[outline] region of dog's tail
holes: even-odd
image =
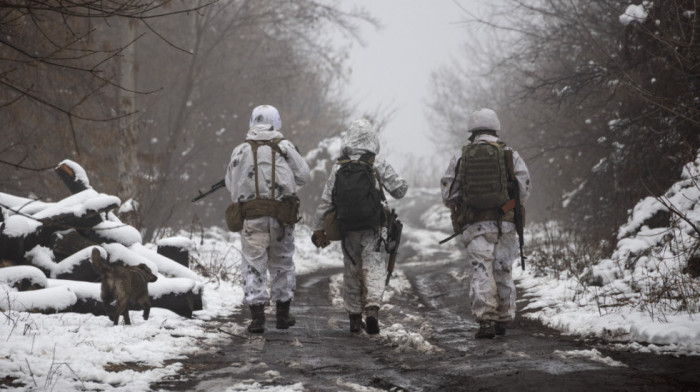
[[[105,275],[111,270],[111,266],[102,258],[100,250],[95,246],[92,251],[91,258],[92,265],[95,270],[101,275]]]

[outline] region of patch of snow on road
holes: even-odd
[[[610,366],[615,367],[627,367],[627,365],[621,362],[613,360],[612,358],[603,356],[599,351],[595,349],[589,350],[560,351],[558,350],[554,351],[554,354],[562,358],[584,358]]]
[[[379,337],[382,342],[396,348],[398,352],[415,351],[422,352],[428,354],[435,354],[442,353],[444,350],[429,343],[422,334],[410,331],[401,324],[396,323],[388,327],[381,328]]]

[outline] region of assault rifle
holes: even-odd
[[[525,268],[525,260],[526,258],[523,253],[524,239],[524,212],[520,200],[520,193],[519,184],[515,175],[513,156],[513,150],[507,149],[504,152],[506,159],[507,170],[510,177],[512,186],[510,192],[514,200],[514,222],[519,240],[519,247],[521,259],[521,267],[523,271]]]
[[[219,189],[225,187],[225,180],[222,180],[211,186],[210,190],[206,192],[202,193],[202,191],[198,189],[198,196],[197,196],[191,200],[191,202],[195,202],[213,193]]]
[[[385,248],[387,252],[390,255],[387,267],[387,276],[385,281],[385,285],[388,285],[394,270],[398,248],[400,243],[403,226],[402,222],[398,220],[398,216],[393,208],[388,215],[388,228],[387,239]]]

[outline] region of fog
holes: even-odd
[[[467,17],[462,7],[476,13],[489,5],[474,0],[457,2],[450,0],[415,1],[408,3],[396,0],[367,1],[355,0],[342,2],[343,8],[363,7],[382,24],[379,29],[363,28],[361,32],[365,45],[355,44],[349,53],[348,63],[351,72],[346,92],[358,105],[358,113],[374,113],[381,109],[383,114],[392,114],[381,134],[383,151],[391,162],[400,167],[408,159],[438,154],[431,137],[435,132],[426,116],[426,102],[430,96],[430,74],[439,67],[455,60],[463,60],[462,46],[474,33],[463,22]],[[439,155],[437,159],[448,161]]]

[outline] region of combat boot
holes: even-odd
[[[475,334],[475,339],[493,339],[496,333],[494,323],[493,321],[479,321],[479,328]]]
[[[376,306],[371,306],[366,308],[366,332],[369,334],[378,334],[380,331],[378,323],[378,312],[379,308]]]
[[[290,314],[290,308],[291,300],[285,302],[277,301],[276,304],[276,329],[287,329],[295,324],[295,320],[294,316]]]
[[[495,335],[500,336],[504,336],[506,335],[506,331],[507,323],[505,322],[496,322],[495,325],[494,329],[495,331]]]
[[[350,324],[350,332],[355,333],[360,332],[364,327],[362,320],[362,315],[360,314],[349,314]]]
[[[261,305],[250,305],[251,316],[252,320],[247,329],[251,333],[263,333],[264,331],[265,320],[264,305],[260,304]]]

